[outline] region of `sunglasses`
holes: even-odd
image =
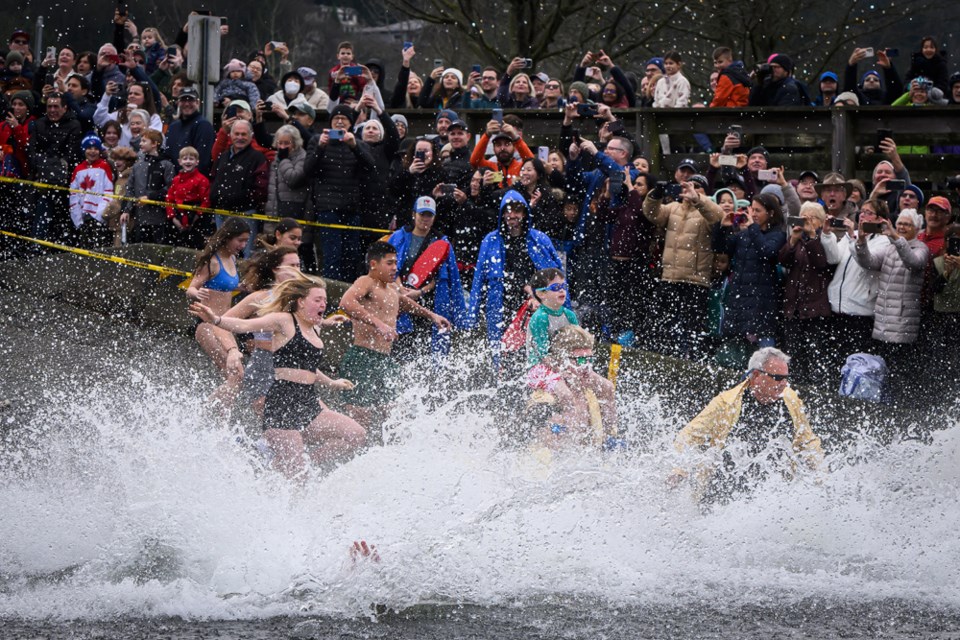
[[[755,370],[765,375],[778,382],[789,381],[789,374],[773,374],[761,369]]]
[[[16,40],[11,40],[12,44],[22,45],[26,45],[28,42],[27,40],[19,39],[14,39]]]
[[[575,358],[576,364],[581,366],[594,363],[594,356],[580,356]]]
[[[538,292],[554,292],[567,291],[569,286],[565,283],[553,283],[545,287],[535,289]]]
[[[545,87],[547,89],[555,89],[559,90],[560,88],[561,87],[557,84],[546,84]]]

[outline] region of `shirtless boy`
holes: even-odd
[[[375,420],[379,422],[393,398],[398,375],[398,365],[391,355],[392,344],[397,338],[396,323],[400,311],[430,319],[440,330],[451,330],[451,323],[444,317],[432,312],[400,293],[396,283],[397,259],[396,249],[387,242],[377,241],[368,248],[366,258],[369,270],[367,275],[359,277],[342,297],[340,305],[353,321],[354,344],[346,351],[340,365],[340,375],[356,382],[355,388],[343,394],[346,412],[369,431]]]

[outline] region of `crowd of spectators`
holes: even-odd
[[[960,344],[960,234],[949,198],[924,192],[913,183],[893,137],[882,139],[871,185],[811,167],[774,167],[762,145],[747,149],[737,132],[728,134],[706,166],[684,160],[671,176],[656,176],[616,113],[623,107],[697,107],[677,51],[649,59],[640,75],[621,69],[606,52],[586,52],[569,82],[534,70],[531,59],[514,58],[505,70],[477,65],[467,72],[436,61],[428,72],[414,73],[415,45],[404,43],[396,86],[387,89],[382,60],[361,60],[349,41],[337,46],[335,64],[297,60],[283,42],[226,62],[212,96],[223,112],[217,127],[201,115],[201,94],[184,72],[189,46],[185,29],[169,44],[155,28],[142,30],[117,11],[113,39],[92,53],[52,46],[42,58],[22,29],[11,34],[0,62],[2,175],[105,194],[100,197],[0,183],[3,227],[40,238],[89,247],[128,240],[200,247],[222,218],[148,203],[162,201],[356,227],[401,229],[418,197],[431,196],[437,203],[433,232],[448,238],[456,254],[470,314],[486,315],[489,340],[495,344],[529,291],[528,281],[538,268],[562,268],[582,321],[612,340],[691,358],[741,365],[757,347],[786,344],[801,380],[837,372],[845,355],[867,350],[887,356],[895,376],[908,376],[923,363],[947,366]],[[715,49],[711,107],[960,104],[960,72],[952,75],[935,39],[927,37],[902,76],[893,50],[856,48],[842,73],[824,72],[813,89],[794,77],[794,60],[780,52],[750,71],[726,46]],[[348,282],[364,272],[363,251],[376,234],[337,227],[307,227],[299,251],[304,269]],[[523,119],[502,109],[551,109],[564,113],[551,146],[532,150],[523,139]],[[408,135],[407,108],[436,111],[432,135]],[[490,118],[481,131],[472,131],[457,110],[490,110]],[[598,140],[581,137],[580,123],[592,119],[598,123]],[[254,237],[274,227],[247,220],[252,232],[247,256],[256,250]],[[858,67],[868,59],[876,64],[862,74]],[[278,57],[279,81],[269,71]]]

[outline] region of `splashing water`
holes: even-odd
[[[734,606],[797,603],[809,597],[852,602],[900,598],[953,609],[960,607],[960,589],[954,561],[960,554],[960,467],[960,429],[956,424],[935,434],[932,443],[900,442],[884,449],[864,439],[830,461],[835,470],[820,480],[768,481],[749,498],[703,513],[685,491],[668,491],[663,482],[673,463],[669,442],[675,426],[664,417],[650,447],[613,455],[561,450],[548,465],[526,451],[499,448],[494,419],[457,401],[428,412],[416,387],[405,392],[403,425],[388,446],[375,448],[331,472],[295,487],[264,468],[249,441],[205,418],[203,403],[179,385],[160,383],[141,371],[130,370],[124,387],[48,397],[45,410],[23,429],[23,445],[0,464],[0,618],[100,619],[126,615],[229,619],[311,614],[350,616],[369,614],[371,602],[399,610],[426,603],[496,605],[570,598],[596,599],[614,605],[721,602]],[[355,538],[375,542],[383,561],[351,563],[346,550]],[[621,410],[625,416],[660,412],[656,398],[642,395]]]

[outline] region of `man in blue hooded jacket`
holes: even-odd
[[[449,242],[448,238],[433,229],[438,207],[432,197],[424,196],[415,201],[412,222],[394,232],[387,241],[397,249],[398,278],[402,287],[406,285],[408,276],[420,256],[435,242]],[[455,254],[451,246],[446,258],[439,266],[434,276],[423,286],[403,290],[406,295],[449,320],[457,328],[465,328],[466,309],[460,275]],[[426,328],[426,323],[420,324],[411,314],[403,313],[398,316],[397,331],[401,342],[406,342],[405,337]],[[435,356],[447,355],[450,347],[450,332],[440,332],[431,322],[432,334],[432,351]]]
[[[501,199],[498,229],[488,234],[481,243],[471,291],[468,315],[468,326],[473,327],[477,323],[481,304],[484,304],[487,335],[493,354],[495,366],[499,366],[499,351],[500,341],[507,324],[529,295],[528,282],[536,271],[550,267],[562,269],[561,261],[549,238],[542,232],[529,227],[530,207],[522,195],[514,190],[510,190]]]

